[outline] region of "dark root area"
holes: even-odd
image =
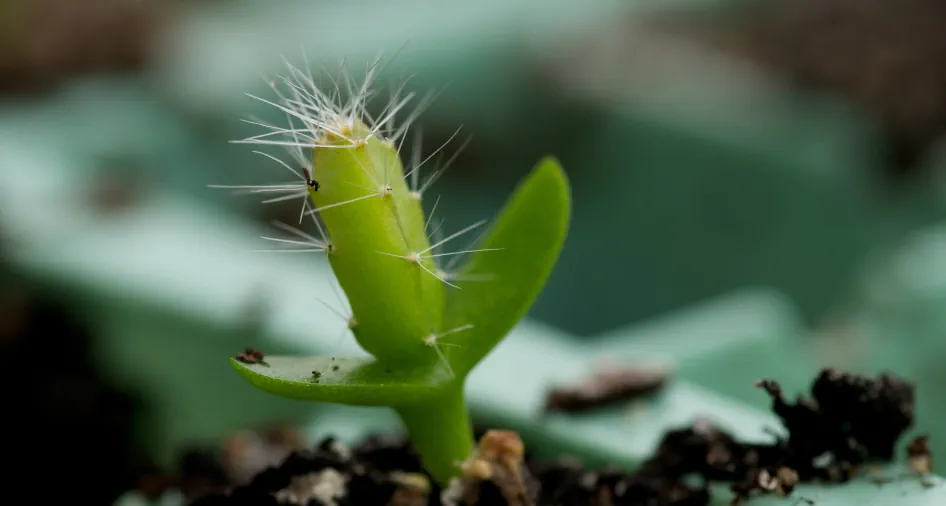
[[[150,405],[138,393],[119,386],[101,373],[93,356],[96,335],[80,319],[53,300],[23,289],[6,277],[5,269],[0,265],[0,383],[7,386],[4,390],[4,413],[0,427],[5,435],[3,458],[12,465],[4,474],[4,482],[31,491],[47,503],[73,502],[77,496],[92,504],[110,504],[134,483],[135,475],[148,465],[138,429],[147,418]]]

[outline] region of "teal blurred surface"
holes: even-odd
[[[276,417],[312,423],[311,432],[341,431],[351,439],[364,433],[353,417],[368,419],[373,431],[394,428],[388,412],[358,412],[275,399],[247,387],[223,360],[248,344],[291,353],[360,353],[339,320],[316,299],[337,303],[327,267],[318,258],[252,255],[267,229],[245,217],[259,207],[204,185],[268,182],[274,173],[244,147],[225,143],[248,133],[238,117],[268,112],[244,96],[267,88],[259,75],[279,71],[281,53],[300,64],[303,46],[311,62],[366,59],[409,43],[384,75],[389,81],[416,74],[411,84],[420,90],[447,87],[423,122],[436,140],[462,122],[485,152],[442,182],[439,213],[452,229],[494,215],[522,173],[552,146],[573,179],[576,210],[570,238],[558,267],[532,314],[471,378],[469,393],[478,419],[514,427],[550,454],[562,451],[633,465],[646,456],[662,430],[706,414],[761,438],[767,400],[751,387],[757,377],[772,375],[798,391],[821,364],[871,372],[889,367],[918,381],[918,430],[932,432],[934,452],[946,452],[939,396],[946,327],[946,233],[938,223],[945,218],[942,181],[925,181],[891,195],[865,174],[871,171],[871,127],[838,102],[822,97],[797,98],[781,87],[744,80],[737,101],[727,100],[726,62],[703,61],[699,79],[662,87],[661,74],[600,90],[545,75],[562,43],[628,11],[655,9],[656,1],[629,7],[620,2],[482,2],[463,6],[416,0],[398,5],[372,1],[318,8],[312,2],[209,4],[182,21],[162,62],[148,77],[79,79],[52,96],[0,104],[0,227],[20,270],[91,316],[104,340],[99,357],[111,374],[159,396],[162,412],[152,450],[165,460],[186,441],[217,438],[231,430]],[[589,417],[538,419],[538,405],[547,386],[580,377],[607,355],[618,360],[672,363],[676,380],[655,400],[632,413],[616,410]],[[856,484],[836,491],[808,489],[802,493],[826,505],[873,499],[888,505],[912,484],[881,489]],[[92,196],[119,173],[141,199],[114,213],[98,210]],[[808,323],[842,304],[851,305],[838,327],[812,332]],[[614,62],[604,54],[572,68],[576,76],[599,76]],[[906,491],[912,505],[942,501],[942,489]],[[356,38],[347,26],[353,8],[365,31]],[[693,60],[669,56],[667,61],[685,68]],[[946,167],[941,156],[929,165]]]
[[[442,92],[419,124],[437,141],[444,141],[460,124],[473,139],[469,164],[448,172],[437,189],[443,196],[438,212],[457,228],[493,214],[518,179],[538,157],[552,151],[561,159],[574,184],[576,209],[572,234],[558,269],[530,315],[578,335],[593,335],[748,285],[770,286],[788,295],[808,320],[823,317],[854,280],[857,266],[871,251],[920,224],[944,215],[941,194],[921,184],[892,198],[874,177],[873,125],[834,98],[792,92],[783,84],[753,73],[724,58],[699,57],[684,50],[661,51],[635,21],[658,11],[741,9],[741,3],[726,0],[663,2],[530,3],[484,2],[463,6],[417,0],[400,4],[367,1],[345,7],[292,2],[278,10],[248,2],[221,12],[216,7],[198,11],[179,27],[171,47],[154,74],[162,96],[185,114],[215,126],[206,133],[205,144],[216,146],[219,163],[204,172],[207,183],[247,184],[269,181],[273,172],[241,146],[221,147],[228,140],[258,133],[237,120],[251,114],[281,122],[278,111],[245,97],[244,92],[268,97],[264,76],[282,72],[282,55],[294,64],[329,69],[345,57],[356,76],[378,54],[397,56],[383,67],[381,82],[390,85],[410,76],[410,88],[422,93],[430,89]],[[345,38],[346,19],[360,18],[371,37]],[[277,36],[265,26],[282,26]]]

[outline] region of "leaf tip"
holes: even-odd
[[[556,193],[558,193],[566,210],[566,215],[570,215],[571,193],[571,188],[568,176],[557,157],[553,155],[545,155],[538,162],[528,179],[531,180],[545,180],[547,185],[557,189]]]
[[[565,187],[569,187],[567,174],[558,158],[553,155],[545,155],[537,163],[533,171],[533,175],[537,176],[541,175],[547,177],[552,177],[563,183]]]
[[[541,167],[550,166],[560,171],[563,171],[561,163],[556,156],[550,154],[542,157],[539,161],[537,165]]]

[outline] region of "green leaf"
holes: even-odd
[[[445,329],[471,324],[473,328],[454,339],[459,346],[445,350],[456,374],[462,377],[488,354],[528,311],[543,287],[557,260],[567,234],[571,209],[570,187],[564,172],[555,158],[545,157],[521,184],[477,249],[503,248],[501,251],[482,251],[473,254],[462,270],[460,280],[466,275],[469,280],[455,283],[461,288],[448,291]]]
[[[247,364],[231,358],[231,363],[240,375],[256,387],[266,392],[283,397],[301,400],[367,406],[394,406],[416,402],[434,396],[453,380],[441,367],[434,366],[425,368],[413,367],[409,370],[395,370],[371,358],[265,356],[265,364]],[[320,374],[316,378],[315,370]]]

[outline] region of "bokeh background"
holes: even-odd
[[[442,197],[436,213],[450,231],[495,214],[521,177],[546,153],[559,157],[573,184],[574,216],[562,259],[529,317],[536,339],[560,340],[590,355],[606,341],[624,347],[668,333],[664,356],[723,355],[694,369],[693,381],[764,406],[756,393],[726,390],[767,370],[746,348],[761,345],[787,370],[809,371],[823,364],[874,371],[888,367],[919,381],[923,428],[935,431],[946,354],[946,198],[943,177],[946,160],[946,5],[937,0],[586,0],[443,2],[424,0],[279,1],[225,0],[1,0],[0,5],[0,354],[6,403],[2,427],[16,435],[6,451],[30,470],[54,464],[79,469],[88,455],[100,455],[113,466],[73,475],[106,504],[145,470],[167,465],[185,443],[216,440],[237,429],[273,419],[304,423],[333,408],[274,399],[251,389],[231,371],[225,358],[247,345],[295,353],[335,350],[341,325],[313,297],[333,298],[328,270],[317,256],[254,254],[273,220],[293,221],[298,203],[260,204],[259,200],[206,186],[272,183],[278,168],[230,141],[260,132],[239,118],[281,119],[245,93],[269,97],[266,77],[283,71],[283,57],[301,66],[304,53],[314,71],[346,61],[357,70],[379,54],[395,56],[384,68],[379,84],[440,93],[419,122],[424,153],[442,144],[462,125],[460,140],[470,139],[435,188]],[[772,342],[743,344],[738,337],[747,324]]]

